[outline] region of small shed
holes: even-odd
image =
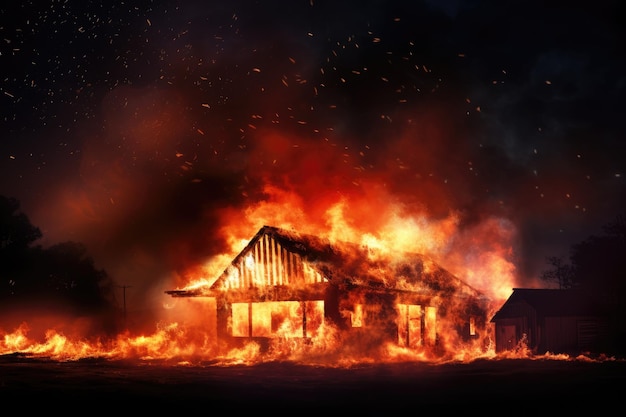
[[[358,340],[361,346],[391,341],[410,348],[432,347],[444,351],[457,343],[474,342],[480,338],[489,339],[486,333],[491,329],[487,309],[488,300],[479,292],[425,256],[418,254],[397,253],[384,255],[368,247],[352,243],[334,242],[311,235],[264,225],[209,287],[165,291],[173,297],[210,297],[215,298],[217,338],[235,343],[253,339],[261,344],[276,338],[311,340],[322,335],[329,325],[348,337],[344,340]]]
[[[536,354],[554,353],[577,354],[587,352],[600,353],[606,347],[608,323],[607,311],[600,299],[585,291],[573,289],[540,289],[514,288],[512,294],[491,319],[495,326],[496,353],[521,349],[527,349]]]

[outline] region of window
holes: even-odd
[[[313,337],[317,333],[324,321],[324,301],[320,300],[313,301],[282,301],[272,302],[232,303],[232,336],[239,337]]]
[[[351,313],[351,326],[354,327],[362,327],[363,325],[363,305],[361,304],[355,304],[354,307],[353,311]]]

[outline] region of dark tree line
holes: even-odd
[[[28,217],[21,211],[19,200],[0,195],[0,305],[14,307],[32,305],[53,306],[79,314],[100,314],[112,308],[112,282],[104,270],[97,269],[83,244],[70,241],[59,243],[47,248],[35,244],[42,236],[40,229],[32,225]]]
[[[581,242],[573,245],[570,250],[569,263],[558,257],[549,257],[547,261],[551,268],[543,272],[541,277],[544,281],[558,284],[560,289],[570,289],[577,288],[596,293],[609,295],[623,294],[626,289],[626,214],[619,216],[613,221],[603,226],[603,234],[597,236],[593,235]]]
[[[614,336],[614,346],[621,355],[626,354],[626,213],[604,226],[600,235],[593,235],[579,243],[573,245],[570,250],[569,263],[558,257],[552,257],[547,260],[551,268],[545,271],[541,277],[544,281],[557,283],[560,289],[578,289],[583,291],[591,297],[601,300],[608,315],[610,331]]]

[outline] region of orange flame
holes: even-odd
[[[425,309],[424,318],[410,305],[396,305],[398,316],[408,319],[404,326],[408,332],[417,331],[409,321],[417,318],[431,324],[428,329],[437,328],[437,334],[426,332],[423,343],[444,346],[445,355],[404,342],[401,334],[397,341],[374,344],[374,335],[357,331],[357,337],[347,340],[335,326],[323,320],[323,308],[314,301],[300,302],[281,301],[252,304],[252,315],[248,311],[248,306],[233,304],[233,335],[248,334],[251,325],[257,338],[272,335],[262,344],[255,338],[236,346],[223,346],[216,336],[215,313],[205,306],[216,301],[207,296],[204,301],[190,299],[164,303],[164,312],[169,318],[157,324],[153,334],[133,334],[127,331],[112,338],[92,340],[69,338],[59,331],[48,329],[42,342],[28,339],[28,325],[22,325],[12,332],[1,333],[0,354],[20,353],[65,360],[93,357],[120,359],[160,359],[180,361],[209,358],[227,363],[250,363],[280,359],[286,359],[304,362],[323,362],[329,365],[344,366],[359,362],[382,361],[469,361],[479,358],[496,358],[490,338],[450,349],[457,341],[452,328],[455,324],[454,318],[446,324],[436,320],[434,309],[445,304],[453,313],[455,300],[434,298],[434,307]],[[344,194],[321,198],[312,211],[297,193],[273,186],[266,186],[266,200],[249,206],[242,215],[225,210],[222,214],[225,220],[221,232],[230,247],[229,251],[211,256],[202,264],[189,269],[172,278],[181,290],[206,291],[248,242],[252,231],[268,225],[318,236],[333,242],[344,242],[368,247],[370,260],[388,260],[398,263],[397,253],[410,252],[427,254],[436,264],[447,265],[452,273],[493,300],[493,306],[500,306],[515,285],[514,249],[517,232],[511,223],[503,219],[490,218],[469,228],[461,228],[461,213],[452,211],[446,216],[432,219],[424,212],[413,212],[378,187],[373,187],[366,195]],[[352,306],[340,312],[350,319],[353,327],[358,329],[368,312],[361,309],[357,299]],[[307,339],[300,338],[303,324],[292,317],[303,317],[299,309],[307,308]],[[399,277],[397,285],[409,289],[411,284]],[[521,349],[508,355],[527,356],[527,352]],[[320,217],[310,218],[310,212],[320,213]],[[432,268],[431,263],[425,261],[424,268]]]

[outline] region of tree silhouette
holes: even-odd
[[[618,216],[616,220],[603,227],[604,235],[598,236],[591,236],[582,242],[573,246],[570,257],[575,273],[575,279],[584,289],[608,294],[616,292],[623,293],[626,288],[626,223],[623,216]]]
[[[86,248],[83,244],[67,241],[50,247],[39,254],[40,262],[38,268],[40,273],[35,275],[45,277],[41,282],[36,284],[36,291],[55,299],[59,299],[69,303],[77,309],[83,312],[97,311],[107,306],[107,297],[112,295],[112,285],[107,273],[103,270],[99,270],[95,267],[93,259],[88,256]]]
[[[626,289],[626,215],[620,215],[613,221],[606,224],[603,228],[604,234],[598,236],[593,235],[581,242],[573,245],[570,250],[569,260],[571,264],[566,264],[561,258],[553,257],[547,258],[547,262],[553,267],[542,273],[541,278],[547,281],[557,282],[560,288],[578,288],[602,294],[612,294],[616,293],[623,294]]]
[[[111,307],[112,284],[106,272],[95,267],[93,259],[88,256],[86,247],[82,244],[70,241],[56,244],[46,249],[34,244],[43,236],[40,229],[32,225],[28,217],[20,209],[20,204],[16,199],[0,196],[0,304],[16,306],[25,305],[33,301],[40,305],[45,303],[71,310],[77,313],[92,313],[99,312]]]
[[[622,353],[626,353],[626,215],[618,215],[614,221],[608,223],[604,226],[602,235],[592,235],[583,241],[572,246],[570,252],[570,264],[566,264],[559,258],[548,258],[548,263],[553,267],[541,274],[541,278],[547,281],[557,281],[561,289],[572,288],[578,288],[591,295],[596,296],[603,300],[604,305],[609,313],[609,323],[615,338],[615,348]]]
[[[554,269],[547,270],[542,273],[541,277],[544,281],[557,283],[559,289],[567,289],[575,287],[574,278],[574,270],[572,266],[568,264],[560,257],[547,257],[547,263],[551,265]]]
[[[40,229],[32,225],[29,219],[20,209],[20,203],[16,199],[0,196],[0,297],[5,297],[15,294],[18,283],[22,280],[24,271],[23,270],[24,266],[29,264],[31,260],[31,245],[43,236]]]
[[[20,209],[20,204],[18,200],[0,195],[0,250],[2,254],[6,251],[25,249],[34,242],[42,237],[40,229],[32,225],[29,219]]]

